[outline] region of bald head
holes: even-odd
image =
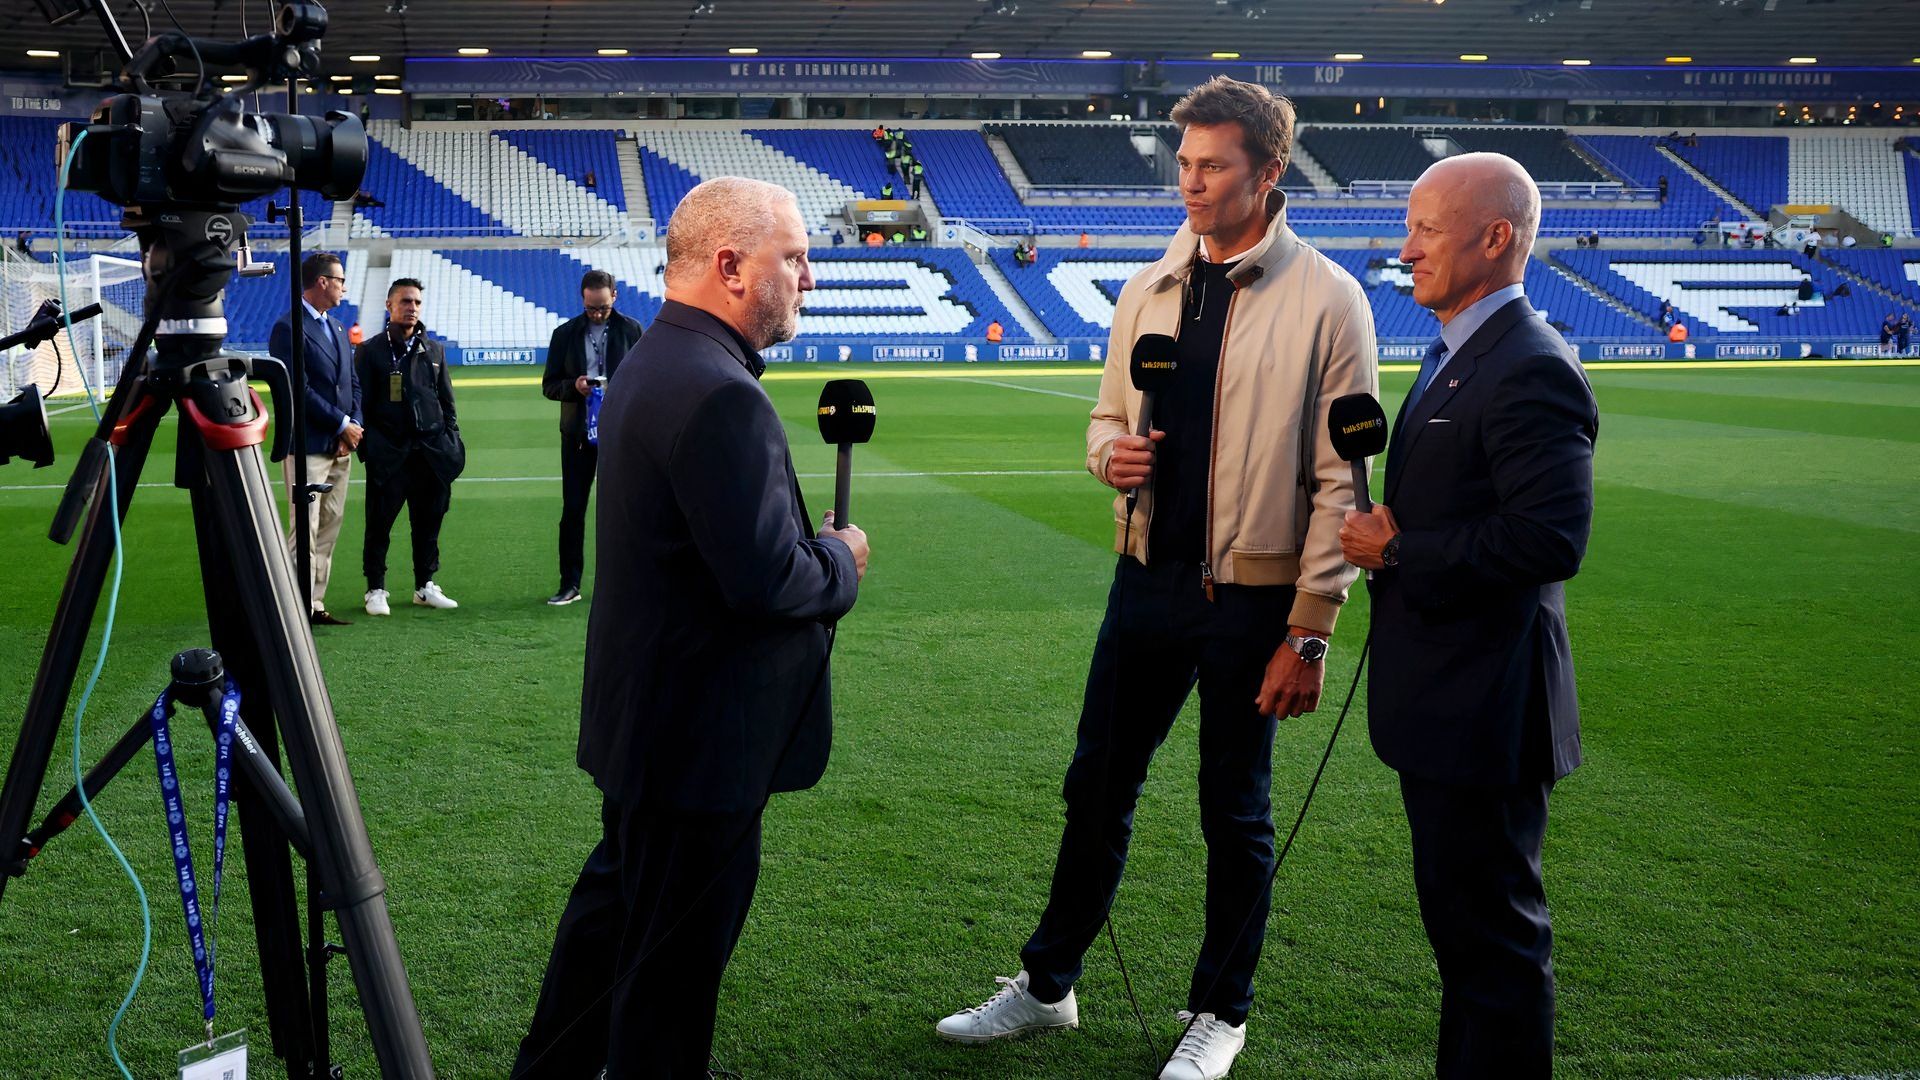
[[[1441,197],[1474,227],[1483,228],[1502,219],[1511,225],[1514,252],[1521,266],[1532,249],[1540,220],[1540,198],[1537,186],[1522,166],[1512,158],[1493,152],[1473,152],[1446,158],[1429,167],[1417,183],[1414,190],[1431,183],[1445,194]]]
[[[808,260],[808,235],[793,193],[773,184],[741,177],[723,177],[700,183],[685,196],[672,214],[667,233],[666,299],[706,311],[729,324],[757,350],[796,336],[803,294],[814,287]]]
[[[1400,257],[1412,267],[1415,299],[1445,322],[1484,296],[1522,280],[1541,216],[1538,188],[1517,161],[1496,153],[1468,153],[1444,159],[1429,167],[1412,189],[1408,210],[1408,238]]]
[[[687,193],[672,214],[667,233],[666,283],[669,288],[692,285],[711,264],[716,253],[727,248],[745,257],[755,251],[781,221],[781,209],[792,207],[797,215],[796,197],[788,190],[770,183],[742,177],[719,177],[698,184]]]

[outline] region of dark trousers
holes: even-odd
[[[1552,934],[1541,875],[1541,857],[1551,781],[1505,786],[1454,785],[1426,780],[1402,773],[1400,786],[1412,836],[1415,879],[1422,917],[1441,975],[1442,999],[1437,1069],[1439,1079],[1478,1078],[1518,1079],[1551,1077],[1554,1024],[1554,979],[1550,958]]]
[[[559,527],[559,558],[561,585],[578,587],[583,580],[586,515],[597,464],[597,446],[587,442],[583,436],[563,435],[561,450],[563,509]]]
[[[521,1044],[512,1077],[590,1080],[605,1065],[609,1079],[707,1077],[721,977],[743,927],[757,881],[761,835],[759,814],[681,816],[603,801],[603,837],[587,859],[564,910],[529,1032]]]
[[[1205,598],[1196,565],[1158,562],[1151,568],[1121,558],[1090,666],[1076,748],[1063,785],[1067,816],[1047,907],[1021,958],[1036,997],[1049,1002],[1063,997],[1082,972],[1082,957],[1103,925],[1124,870],[1133,817],[1149,764],[1197,681],[1200,690],[1199,793],[1202,832],[1207,844],[1205,934],[1189,990],[1188,1008],[1242,1024],[1252,1004],[1252,982],[1264,935],[1275,849],[1269,792],[1275,718],[1258,714],[1254,703],[1268,662],[1284,640],[1294,593],[1291,587],[1216,586],[1216,601]]]
[[[391,530],[404,505],[408,512],[416,590],[428,582],[439,568],[439,532],[449,505],[450,489],[432,470],[422,452],[413,451],[396,474],[378,482],[368,478],[366,500],[367,523],[363,546],[363,569],[370,589],[385,588],[386,566]]]

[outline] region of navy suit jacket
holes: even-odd
[[[306,435],[304,450],[309,454],[331,454],[335,448],[343,416],[349,416],[357,423],[363,423],[361,390],[346,329],[329,313],[325,317],[325,329],[306,314],[305,306],[298,306],[275,324],[270,333],[269,354],[291,366],[290,320],[297,318],[303,331],[306,389],[302,404]]]
[[[755,811],[770,792],[810,788],[824,772],[832,737],[827,625],[853,608],[858,581],[852,553],[841,541],[816,539],[799,492],[784,427],[758,379],[761,365],[714,315],[670,301],[621,363],[623,374],[609,383],[602,413],[596,534],[600,558],[587,635],[578,762],[613,801],[678,812],[733,813]]]
[[[1575,354],[1522,297],[1497,310],[1447,363],[1410,412],[1403,405],[1388,452],[1385,498],[1401,529],[1399,565],[1373,575],[1369,724],[1373,745],[1383,762],[1402,772],[1444,783],[1507,784],[1560,778],[1581,762],[1578,713],[1562,583],[1576,574],[1586,550],[1593,509],[1592,458],[1598,423],[1597,404]]]

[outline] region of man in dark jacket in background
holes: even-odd
[[[561,462],[563,510],[559,528],[560,588],[547,602],[557,607],[580,599],[584,565],[584,537],[587,506],[597,467],[598,447],[588,440],[587,402],[594,386],[604,387],[612,378],[626,352],[641,339],[640,323],[614,309],[616,289],[612,274],[597,269],[586,272],[581,283],[583,314],[561,324],[551,337],[542,387],[546,398],[560,402]]]
[[[369,616],[391,614],[385,576],[391,528],[404,505],[408,509],[414,569],[414,604],[443,610],[459,607],[432,579],[439,566],[438,535],[449,504],[451,483],[464,468],[464,454],[443,347],[428,337],[420,320],[424,292],[418,279],[402,278],[391,283],[387,299],[387,331],[362,343],[354,360],[361,384],[367,431],[358,450],[367,469],[367,522],[362,563],[369,586],[364,601]]]
[[[700,183],[678,204],[669,227],[666,304],[626,363],[606,402],[605,469],[596,524],[601,559],[588,629],[578,761],[603,792],[602,840],[588,857],[562,916],[533,1020],[513,1070],[514,1077],[583,1078],[670,1080],[707,1076],[721,977],[745,921],[760,863],[761,813],[772,793],[809,788],[823,775],[830,743],[829,627],[852,608],[869,549],[862,530],[831,519],[815,535],[803,503],[781,420],[758,380],[765,367],[758,351],[794,336],[802,296],[813,284],[807,261],[808,236],[791,192],[763,182],[728,177]]]

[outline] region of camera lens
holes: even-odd
[[[265,126],[269,140],[286,155],[295,175],[294,185],[300,189],[317,191],[333,200],[350,199],[358,188],[367,168],[368,148],[365,131],[358,117],[345,112],[331,111],[322,119],[296,115],[276,114],[254,117],[256,122]]]

